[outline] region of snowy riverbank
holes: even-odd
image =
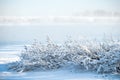
[[[20,52],[24,47],[20,45],[9,45],[7,46],[2,46],[0,49],[0,80],[118,80],[120,79],[120,75],[117,75],[113,74],[115,75],[111,74],[113,75],[107,74],[97,74],[94,72],[82,71],[75,69],[71,67],[72,68],[64,68],[56,70],[44,71],[38,71],[22,72],[17,72],[8,70],[8,65],[7,63],[19,60],[18,54],[19,56]]]

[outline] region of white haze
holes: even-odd
[[[46,38],[46,36],[48,36],[53,40],[57,42],[61,42],[70,37],[71,35],[72,39],[87,39],[85,38],[92,39],[101,39],[105,36],[109,37],[110,38],[111,36],[116,39],[119,39],[120,37],[120,26],[119,22],[118,24],[112,23],[114,24],[106,24],[90,23],[88,24],[84,23],[78,24],[80,23],[76,24],[72,23],[67,24],[67,23],[65,24],[42,24],[36,25],[38,24],[34,25],[4,25],[0,26],[0,42],[6,42],[17,41],[30,42],[34,40],[35,39],[39,40],[43,42],[45,42]]]

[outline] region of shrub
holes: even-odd
[[[20,59],[20,61],[13,63],[12,64],[10,67],[12,70],[19,71],[23,72],[23,71],[40,70],[48,70],[61,68],[70,63],[74,63],[71,65],[78,65],[79,67],[79,69],[90,70],[95,71],[99,73],[114,73],[112,72],[120,73],[120,41],[111,41],[109,40],[101,42],[97,41],[77,41],[71,40],[65,41],[63,45],[61,44],[57,44],[53,43],[49,38],[47,41],[47,44],[43,44],[38,42],[34,42],[31,46],[25,46],[25,50],[21,52]]]

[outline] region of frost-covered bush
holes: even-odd
[[[68,64],[70,63],[74,63],[71,65],[78,65],[79,69],[86,70],[90,70],[95,71],[99,73],[111,73],[115,72],[116,73],[120,73],[120,41],[116,41],[108,40],[102,42],[96,41],[81,41],[69,40],[64,42],[64,44],[57,44],[53,43],[50,39],[48,39],[46,44],[38,43],[40,42],[35,42],[30,46],[25,46],[25,50],[21,52],[20,59],[20,61],[11,64],[10,68],[17,71],[23,71],[40,70],[46,70],[57,69],[63,67]]]

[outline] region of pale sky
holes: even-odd
[[[0,16],[41,16],[46,15],[44,16],[57,15],[70,15],[74,13],[88,10],[90,11],[93,10],[97,10],[118,11],[120,10],[120,0],[0,0]]]

